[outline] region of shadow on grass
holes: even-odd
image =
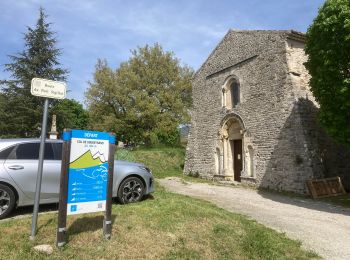
[[[103,222],[104,216],[102,215],[98,215],[100,216],[85,216],[81,218],[76,219],[69,227],[67,231],[68,235],[75,235],[84,232],[92,232],[103,229]],[[150,194],[149,194],[144,197],[143,201],[145,200],[154,200],[154,197]],[[112,225],[113,225],[116,219],[116,215],[111,214],[113,215],[111,217],[112,221]],[[117,204],[121,204],[115,201],[112,203]],[[140,202],[137,203],[142,203],[142,201]]]
[[[24,206],[14,209],[7,218],[0,220],[0,222],[3,221],[8,221],[12,219],[22,218],[32,216],[33,214],[33,206]],[[50,213],[54,213],[58,211],[59,204],[57,203],[52,203],[50,204],[43,204],[39,206],[39,214]],[[146,195],[142,201],[147,200],[154,200],[154,197],[150,194]],[[113,204],[120,204],[115,197],[114,199],[113,197]]]
[[[24,207],[19,207],[15,209],[14,210],[8,217],[7,219],[24,217],[29,216],[33,214],[33,206],[22,206]],[[50,204],[44,204],[39,206],[39,213],[43,213],[54,212],[58,210],[58,203],[54,203]]]
[[[41,231],[40,230],[48,226],[54,222],[56,220],[53,218],[51,218],[47,220],[46,223],[44,223],[38,226],[37,233]]]
[[[102,215],[98,215],[100,216],[87,216],[80,218],[76,219],[69,227],[67,231],[68,235],[75,235],[84,232],[92,232],[103,229],[103,222],[104,216]],[[114,223],[116,218],[116,214],[111,216],[112,222],[112,226]]]
[[[154,200],[155,199],[153,195],[152,194],[149,194],[145,195],[145,196],[142,201],[147,200]]]

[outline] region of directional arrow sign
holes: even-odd
[[[35,96],[37,96],[55,99],[64,99],[66,96],[66,84],[63,82],[49,80],[45,79],[37,78],[33,78],[31,82],[31,94]]]

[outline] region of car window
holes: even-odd
[[[54,160],[61,160],[62,156],[62,143],[52,143],[52,146],[54,154]]]
[[[2,159],[6,160],[11,152],[15,146],[11,146],[11,147],[5,149],[1,151],[0,152],[0,160]]]
[[[55,159],[54,154],[52,147],[52,144],[50,143],[45,143],[44,159],[47,160],[53,160]]]
[[[14,152],[13,151],[9,157],[9,159],[28,160],[37,160],[39,157],[39,153],[40,143],[36,142],[37,143],[26,143],[17,145],[17,146]],[[45,152],[44,159],[48,160],[52,160],[54,159],[54,155],[51,143],[45,143]]]
[[[18,144],[15,153],[15,158],[13,159],[38,159],[39,155],[39,150],[40,144],[38,143],[27,143],[23,144]]]

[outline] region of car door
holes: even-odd
[[[38,162],[40,143],[38,142],[28,142],[24,143],[21,143],[16,146],[9,156],[4,165],[10,176],[28,198],[34,199],[35,195],[36,183],[38,167]],[[50,202],[58,200],[60,167],[61,161],[55,159],[52,144],[48,141],[45,145],[45,151],[43,171],[41,190],[41,202]]]

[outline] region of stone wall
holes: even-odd
[[[293,92],[296,101],[297,117],[294,124],[298,127],[294,131],[302,137],[302,142],[298,151],[300,155],[303,155],[303,159],[300,165],[304,169],[309,169],[312,173],[313,178],[317,178],[339,176],[342,178],[343,183],[348,190],[350,189],[350,152],[344,147],[334,142],[319,125],[317,121],[317,115],[319,106],[312,94],[309,83],[310,76],[303,64],[307,61],[307,57],[304,52],[304,44],[288,38],[287,43],[287,56],[288,72],[293,88]],[[300,182],[305,182],[306,177],[302,175],[298,177]]]
[[[254,177],[249,177],[247,171],[247,162],[244,163],[241,178],[242,182],[250,185],[302,193],[306,192],[305,185],[305,180],[315,177],[321,177],[325,175],[323,158],[325,151],[320,148],[320,143],[325,143],[325,136],[321,134],[316,122],[317,104],[310,91],[308,84],[309,76],[303,64],[306,58],[303,49],[302,35],[288,31],[229,31],[196,74],[193,81],[193,109],[191,113],[192,119],[186,154],[184,174],[197,173],[206,178],[212,178],[218,173],[215,158],[216,152],[220,147],[219,131],[222,127],[223,121],[231,115],[241,118],[243,128],[243,155],[248,154],[248,145],[254,149]],[[238,79],[240,87],[240,103],[232,109],[222,107],[222,86],[231,77]]]

